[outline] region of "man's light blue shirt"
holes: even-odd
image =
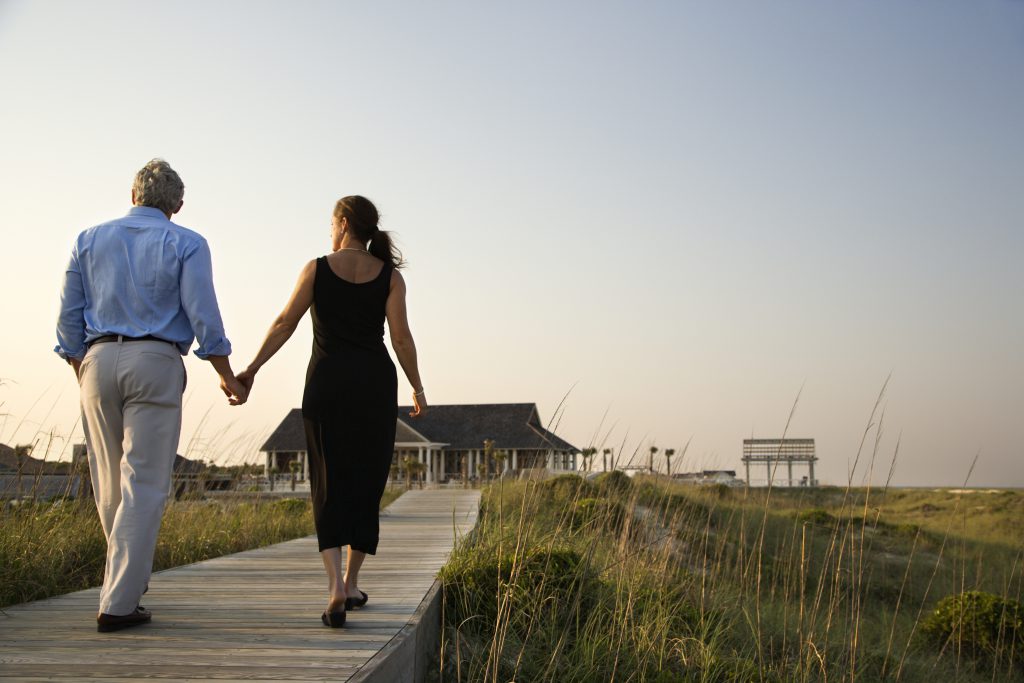
[[[211,254],[206,240],[199,234],[174,223],[159,209],[135,206],[126,216],[85,230],[76,239],[66,271],[56,332],[58,343],[54,350],[64,359],[83,357],[90,342],[102,336],[115,334],[133,337],[153,336],[174,343],[185,356],[194,339],[199,342],[195,354],[201,358],[230,355],[231,345],[225,334],[212,280]]]

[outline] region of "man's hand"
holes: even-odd
[[[248,389],[233,375],[221,376],[220,387],[227,397],[230,405],[240,405],[246,402],[248,395]]]
[[[248,395],[248,388],[238,380],[231,368],[229,360],[227,356],[215,356],[211,355],[207,359],[211,364],[217,373],[220,379],[220,388],[228,398],[230,405],[240,405],[246,402]]]

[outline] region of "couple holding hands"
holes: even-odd
[[[62,289],[55,351],[74,368],[80,387],[81,410],[96,504],[107,541],[107,556],[96,625],[102,633],[150,622],[152,614],[138,604],[147,587],[180,433],[185,371],[181,358],[197,340],[196,356],[210,362],[231,405],[245,404],[260,369],[290,337],[307,310],[311,310],[314,338],[302,402],[316,532],[328,580],[328,602],[320,620],[329,627],[343,626],[347,610],[364,606],[368,598],[357,582],[364,556],[376,553],[379,533],[378,508],[392,461],[397,413],[397,372],[383,341],[385,319],[396,355],[413,389],[413,418],[427,408],[406,311],[406,285],[398,269],[404,264],[388,233],[379,229],[377,208],[363,196],[346,196],[337,202],[332,216],[331,253],[306,263],[285,309],[275,319],[251,364],[235,376],[228,359],[232,348],[225,334],[213,284],[210,249],[204,237],[169,220],[183,205],[184,186],[178,174],[164,160],[154,159],[136,174],[132,189],[132,208],[126,216],[83,230],[74,242]],[[342,572],[342,548],[348,547],[346,571]]]

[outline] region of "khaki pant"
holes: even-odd
[[[138,604],[150,578],[157,535],[170,485],[170,480],[180,433],[184,367],[176,347],[160,341],[129,341],[95,344],[88,350],[80,370],[81,406],[96,504],[107,541],[107,555],[99,608],[102,613],[122,615],[131,613]]]

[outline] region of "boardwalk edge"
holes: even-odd
[[[408,622],[392,639],[349,679],[349,683],[421,683],[425,678],[427,670],[439,649],[441,618],[441,581],[436,579]]]

